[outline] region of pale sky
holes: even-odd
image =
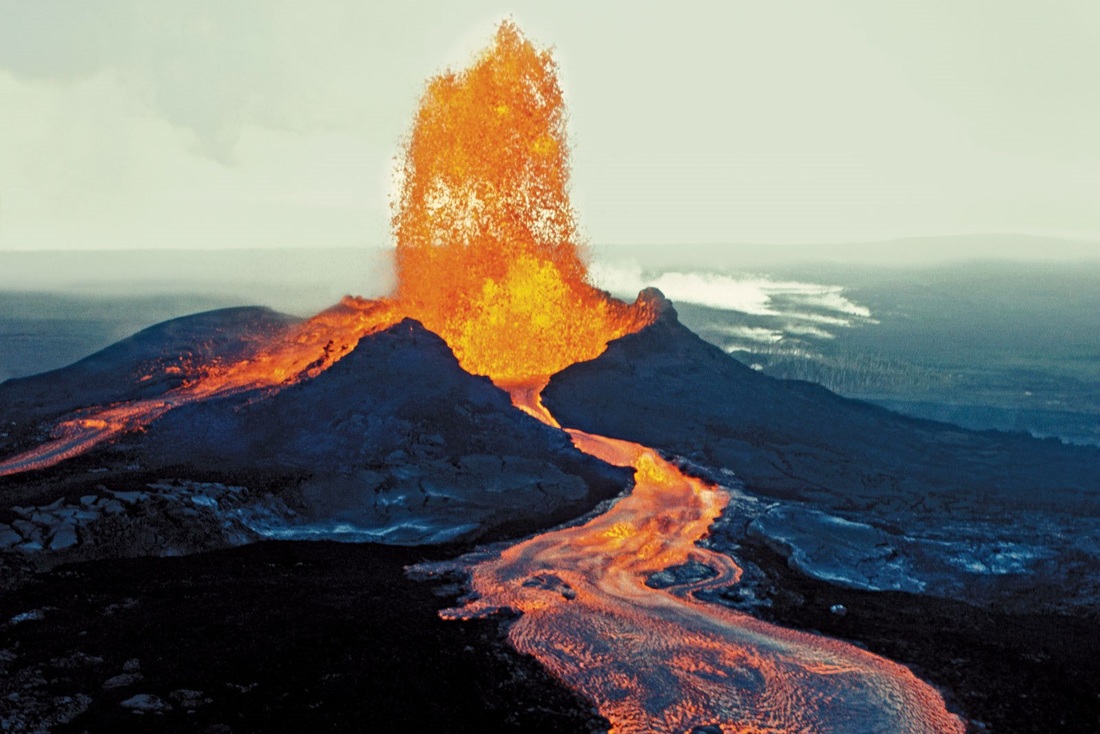
[[[491,39],[496,23],[509,13],[536,44],[554,47],[570,113],[574,202],[587,238],[595,244],[815,243],[1007,231],[1100,240],[1100,2],[994,0],[697,2],[366,2],[101,0],[93,2],[0,0],[0,249],[381,247],[389,243],[390,170],[426,79],[446,66],[461,67]]]

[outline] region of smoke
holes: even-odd
[[[627,296],[647,287],[656,287],[674,302],[690,304],[755,316],[779,317],[786,325],[782,328],[788,333],[827,338],[833,335],[820,326],[844,327],[872,321],[870,309],[849,299],[841,286],[772,279],[765,276],[729,275],[704,272],[646,272],[638,264],[596,263],[590,268],[595,283],[616,295]],[[746,337],[759,341],[763,340],[763,333],[750,337],[746,332]]]

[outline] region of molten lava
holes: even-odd
[[[50,440],[24,453],[0,462],[0,477],[48,467],[80,454],[122,433],[143,428],[173,409],[192,402],[254,390],[270,392],[318,374],[352,350],[362,337],[396,323],[401,318],[393,304],[385,300],[373,301],[347,297],[337,305],[290,329],[273,340],[249,358],[229,363],[189,364],[186,370],[175,364],[163,366],[164,373],[183,376],[183,385],[156,398],[124,402],[86,409],[59,422],[52,431]]]
[[[587,523],[538,535],[514,545],[486,560],[484,554],[456,564],[470,572],[474,601],[443,613],[446,618],[464,619],[510,609],[523,613],[509,629],[509,639],[517,649],[535,657],[566,684],[588,697],[611,722],[613,734],[681,734],[699,726],[718,724],[724,732],[832,732],[963,733],[962,721],[946,710],[941,694],[904,667],[844,642],[776,626],[693,597],[696,591],[726,587],[739,581],[741,570],[731,558],[696,545],[729,502],[723,489],[686,475],[650,448],[570,429],[576,447],[611,464],[634,467],[636,484],[630,495]],[[705,564],[717,572],[713,578],[657,590],[644,584],[651,574],[690,561]],[[513,402],[528,413],[554,422],[532,390],[512,390]],[[428,572],[456,567],[451,562],[421,567]]]
[[[405,152],[401,189],[392,220],[397,241],[398,299],[407,313],[444,338],[468,372],[490,376],[497,384],[514,384],[545,378],[573,363],[598,357],[609,341],[641,328],[653,318],[640,303],[629,307],[591,286],[579,251],[576,219],[567,195],[569,170],[563,101],[550,51],[539,51],[508,21],[500,26],[493,45],[462,73],[444,73],[427,84]]]

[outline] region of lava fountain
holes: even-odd
[[[654,303],[643,297],[631,306],[611,298],[588,282],[573,212],[568,199],[568,159],[562,98],[551,53],[536,49],[511,22],[504,22],[490,47],[465,72],[443,74],[429,82],[405,148],[401,187],[393,215],[399,284],[391,300],[349,300],[289,331],[249,359],[226,365],[202,365],[181,387],[155,399],[89,409],[58,424],[53,441],[0,464],[0,475],[48,466],[125,431],[139,428],[180,404],[246,390],[268,393],[317,375],[349,351],[365,335],[410,315],[444,338],[465,368],[509,390],[515,406],[557,427],[538,395],[549,376],[569,365],[598,356],[610,340],[645,327],[655,318]],[[481,560],[458,560],[469,571],[477,600],[443,615],[459,619],[509,608],[523,613],[508,631],[512,644],[538,659],[561,680],[596,703],[618,734],[689,731],[694,726],[717,724],[728,732],[963,732],[961,721],[947,711],[941,695],[905,668],[846,643],[782,628],[695,599],[693,591],[737,583],[741,572],[732,559],[696,546],[729,501],[725,490],[685,475],[650,448],[569,430],[577,448],[610,463],[635,468],[633,493],[585,524],[540,534]],[[643,583],[651,573],[692,559],[719,571],[706,582],[656,591]]]
[[[598,357],[609,341],[645,326],[652,318],[644,303],[627,306],[590,285],[579,247],[576,219],[568,198],[568,151],[563,100],[551,53],[536,49],[511,22],[500,25],[493,45],[464,72],[443,74],[430,81],[422,98],[406,148],[393,224],[397,242],[398,300],[408,314],[445,339],[466,371],[489,376],[499,385],[535,384],[573,363]]]

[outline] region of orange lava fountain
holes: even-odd
[[[590,285],[579,250],[576,220],[568,198],[568,152],[563,101],[550,51],[539,51],[508,21],[500,26],[493,45],[461,74],[445,73],[429,82],[406,147],[402,186],[392,219],[397,240],[398,299],[407,313],[444,338],[468,372],[490,376],[499,385],[542,380],[569,365],[597,357],[611,340],[645,326],[652,318],[643,305],[626,306]]]

